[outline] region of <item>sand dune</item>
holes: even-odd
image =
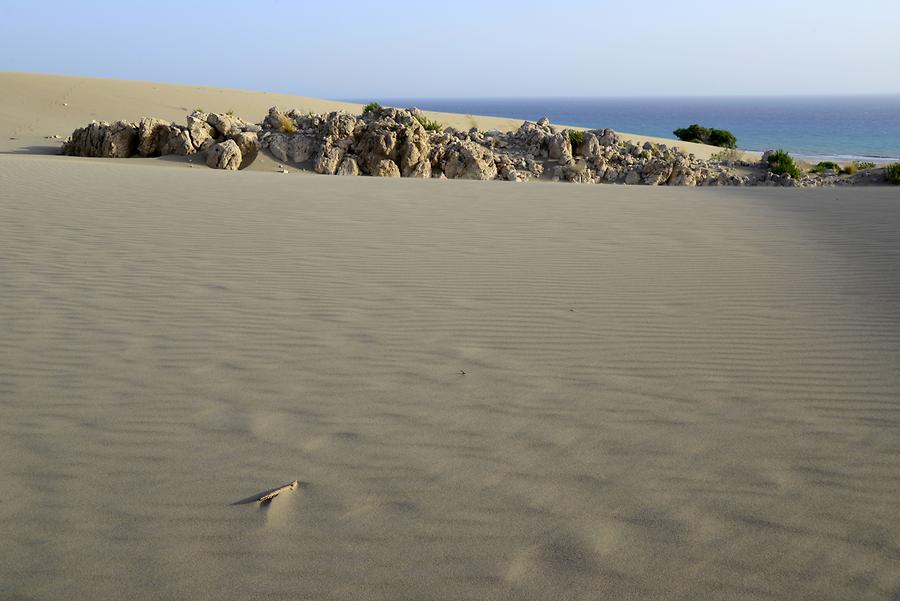
[[[900,595],[900,334],[900,209],[894,189],[672,189],[312,177],[294,178],[264,173],[144,168],[131,162],[0,155],[0,599],[48,600],[153,598],[204,599],[897,599]],[[296,478],[303,486],[263,507],[228,504]]]
[[[0,152],[56,153],[62,140],[46,140],[46,136],[67,136],[75,129],[93,121],[136,120],[143,116],[153,116],[184,124],[186,114],[197,108],[221,112],[230,111],[251,121],[261,121],[270,106],[322,113],[338,110],[360,113],[363,105],[342,102],[270,93],[185,85],[22,73],[0,72],[0,88],[6,92],[0,96]],[[522,121],[491,117],[432,112],[427,112],[428,116],[446,125],[466,130],[470,128],[508,130],[518,128]],[[700,144],[694,144],[634,134],[622,134],[627,139],[670,143],[686,149],[704,159],[721,149]],[[272,162],[262,161],[255,169],[272,169]]]

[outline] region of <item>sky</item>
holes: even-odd
[[[393,98],[673,96],[700,96],[900,93],[900,0],[715,0],[557,0],[485,0],[405,1],[171,0],[0,0],[0,71],[22,71],[228,87],[339,99]]]

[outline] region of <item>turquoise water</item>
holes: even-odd
[[[616,130],[653,136],[672,137],[673,130],[694,123],[730,130],[736,135],[740,148],[759,151],[774,148],[782,148],[800,157],[811,159],[863,159],[878,162],[900,159],[900,95],[882,96],[691,98],[463,99],[384,98],[374,99],[384,105],[407,107],[415,106],[426,110],[533,120],[546,116],[554,123],[593,128],[609,127]],[[354,100],[368,103],[372,98]]]

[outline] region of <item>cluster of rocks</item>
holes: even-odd
[[[809,176],[796,180],[789,175],[776,175],[768,171],[767,164],[720,159],[705,160],[666,144],[646,142],[640,145],[623,139],[610,128],[576,132],[551,125],[546,118],[536,122],[525,122],[513,132],[445,129],[435,131],[426,128],[424,115],[416,109],[377,108],[358,116],[343,112],[323,114],[283,112],[273,106],[260,124],[248,123],[230,114],[193,112],[184,126],[148,117],[136,122],[94,123],[75,131],[62,147],[65,155],[114,157],[204,154],[208,166],[223,169],[246,168],[263,148],[279,161],[309,168],[318,173],[331,175],[525,181],[540,179],[584,183],[701,186],[814,186],[856,182],[853,178]]]
[[[187,125],[176,124],[160,119],[145,117],[136,122],[119,121],[113,122],[94,122],[83,128],[76,129],[63,145],[61,153],[71,156],[125,158],[134,156],[149,157],[168,155],[179,155],[183,156],[204,153],[208,165],[213,168],[230,169],[244,168],[255,160],[260,148],[258,133],[262,130],[259,125],[246,122],[234,115],[195,111],[187,117]]]

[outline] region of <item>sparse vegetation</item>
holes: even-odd
[[[822,173],[826,171],[830,171],[841,172],[841,168],[839,164],[831,161],[823,161],[818,163],[808,171],[812,173]]]
[[[296,124],[293,119],[283,114],[279,116],[279,127],[281,131],[286,134],[293,134],[297,132]]]
[[[226,115],[230,116],[234,116],[235,114],[234,110],[232,109],[231,109],[226,112]]]
[[[378,110],[378,109],[382,108],[380,104],[376,102],[370,102],[363,107],[363,115],[364,115],[372,111]]]
[[[887,181],[895,185],[900,185],[900,163],[895,163],[885,167],[885,177]]]
[[[789,174],[792,178],[797,179],[801,178],[801,173],[793,158],[786,152],[780,149],[771,153],[767,159],[770,171],[778,175]]]
[[[585,137],[583,131],[577,130],[569,130],[569,139],[573,149],[581,147],[584,143]]]
[[[860,170],[855,162],[849,164],[844,168],[840,171],[844,174],[851,175],[855,174]]]
[[[743,153],[735,149],[730,149],[730,148],[718,152],[711,155],[711,159],[721,163],[730,164],[737,163],[743,160]]]
[[[674,130],[673,134],[682,141],[700,143],[732,149],[737,147],[737,142],[736,138],[730,131],[726,130],[704,127],[698,124],[693,124],[688,127]]]
[[[420,114],[416,114],[415,117],[418,122],[428,131],[439,132],[443,130],[443,124],[440,123],[434,120],[430,120],[425,116]]]
[[[856,161],[852,164],[859,170],[872,169],[876,167],[876,164],[872,162],[860,161]]]
[[[201,107],[196,107],[193,112],[196,113],[205,113],[205,110]]]

